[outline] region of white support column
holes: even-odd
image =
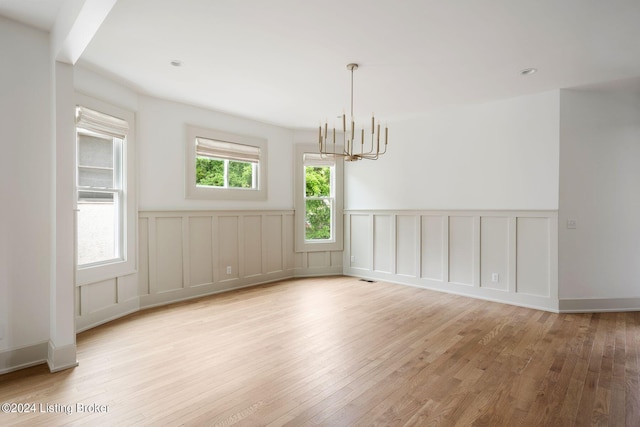
[[[54,372],[76,366],[76,339],[74,308],[75,300],[75,228],[74,224],[75,210],[74,184],[75,174],[75,134],[73,66],[55,61],[52,67],[53,96],[52,107],[53,113],[52,124],[53,130],[52,135],[55,158],[53,173],[52,196],[53,205],[51,227],[52,245],[50,295],[50,335],[47,360],[50,370]]]

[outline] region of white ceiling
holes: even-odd
[[[0,0],[0,15],[11,18],[11,19],[31,25],[41,30],[48,31],[53,27],[59,10],[64,0]]]
[[[538,0],[534,1],[510,0],[188,0],[119,0],[82,55],[78,64],[118,79],[146,94],[205,107],[287,127],[314,128],[320,119],[333,118],[349,107],[349,61],[361,64],[355,75],[355,115],[368,116],[374,110],[377,117],[391,121],[425,112],[445,105],[476,103],[544,91],[640,76],[640,0]],[[15,12],[19,5],[31,5],[34,26],[46,25],[46,19],[36,16],[34,4],[48,3],[49,10],[58,10],[63,0],[0,0],[0,14],[30,22]],[[526,67],[538,67],[539,73],[524,77],[519,72]],[[171,67],[170,60],[182,60],[183,67]],[[8,15],[5,4],[12,4],[15,10]]]

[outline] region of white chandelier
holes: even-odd
[[[365,145],[365,129],[361,127],[361,132],[356,132],[355,120],[353,110],[353,72],[358,69],[358,64],[354,63],[347,64],[347,69],[351,71],[351,112],[350,128],[347,130],[347,121],[346,114],[342,113],[343,150],[336,152],[336,127],[333,128],[331,142],[329,142],[329,134],[328,123],[319,126],[319,151],[321,155],[331,157],[343,157],[345,161],[354,161],[363,159],[376,160],[382,155],[386,153],[388,138],[388,127],[385,126],[384,133],[384,146],[381,152],[380,145],[381,128],[379,120],[376,127],[376,119],[372,113],[371,126],[370,142]],[[356,141],[356,133],[360,133],[360,138],[359,145]],[[361,147],[356,148],[357,144]]]

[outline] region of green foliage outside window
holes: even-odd
[[[196,185],[223,187],[224,185],[224,160],[216,160],[204,158],[196,158]]]
[[[305,169],[305,183],[306,187],[305,192],[307,198],[306,203],[306,219],[305,236],[306,240],[326,240],[331,238],[331,203],[329,198],[331,195],[331,167],[317,167],[307,166]]]
[[[252,176],[253,168],[251,163],[241,162],[229,161],[228,168],[228,186],[235,188],[252,188]]]
[[[219,187],[225,187],[224,171],[225,167],[225,161],[223,160],[197,157],[196,160],[196,185]],[[245,162],[228,161],[228,182],[227,187],[238,188],[253,188],[253,164]]]

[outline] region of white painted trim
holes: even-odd
[[[47,356],[48,342],[42,342],[40,343],[8,350],[0,351],[0,375],[29,367],[47,363]]]
[[[234,279],[216,283],[199,285],[194,287],[169,291],[159,294],[145,295],[140,297],[141,301],[139,310],[131,311],[134,312],[146,309],[213,295],[262,285],[292,278],[303,277],[313,277],[336,276],[342,275],[342,267],[326,267],[322,268],[305,268],[295,269],[295,274],[287,274],[277,275],[269,274],[269,279],[252,282],[241,281],[241,279]],[[234,286],[225,286],[221,287],[218,285],[224,285],[230,283],[239,284]],[[127,313],[112,319],[113,321],[117,318],[131,313]],[[196,292],[181,292],[181,291],[196,290]],[[250,276],[257,279],[260,276]],[[109,320],[105,320],[102,324],[108,322]]]
[[[236,134],[213,129],[207,129],[187,124],[185,138],[185,174],[184,178],[185,198],[190,199],[215,200],[242,200],[263,201],[268,199],[268,142],[265,138],[254,136]],[[195,181],[196,173],[196,154],[195,141],[198,137],[244,145],[260,147],[260,157],[258,165],[258,189],[245,189],[210,187],[197,186]]]
[[[633,297],[629,298],[599,298],[577,299],[559,299],[559,308],[561,313],[573,313],[596,312],[617,312],[640,311],[640,297]]]
[[[236,278],[214,283],[209,283],[191,287],[174,289],[159,293],[140,296],[140,308],[145,308],[167,304],[190,299],[248,287],[290,278],[294,277],[293,271],[283,271],[272,274],[267,274],[259,276],[252,276],[248,278]]]
[[[136,126],[135,113],[76,91],[75,96],[75,103],[112,116],[126,120],[129,126],[129,130],[122,154],[122,162],[124,206],[122,222],[123,231],[122,242],[125,259],[95,266],[83,267],[76,266],[76,287],[118,277],[137,273],[138,251],[137,244],[138,234],[137,199],[136,156]],[[74,208],[77,208],[76,196],[74,194]]]
[[[296,252],[310,252],[343,251],[344,237],[343,233],[344,225],[344,198],[343,194],[344,180],[344,162],[340,159],[335,159],[334,171],[335,171],[334,183],[335,195],[335,202],[332,226],[334,234],[333,240],[317,242],[310,242],[306,240],[304,234],[306,209],[304,191],[304,180],[303,178],[305,169],[304,158],[304,153],[317,153],[318,145],[310,144],[296,144],[294,151],[294,164],[293,168],[294,174],[294,204],[295,208],[294,221],[294,247]]]
[[[291,277],[299,278],[300,277],[313,277],[328,276],[343,275],[343,266],[331,266],[329,267],[316,267],[298,268],[294,269],[295,274]]]
[[[78,362],[76,357],[77,351],[76,343],[58,347],[55,346],[52,341],[48,341],[48,347],[47,364],[51,373],[56,372],[71,368],[78,366]]]
[[[477,288],[464,284],[458,284],[451,282],[443,282],[426,279],[415,279],[405,276],[400,276],[367,271],[364,275],[362,271],[357,271],[345,268],[344,275],[371,280],[383,281],[389,283],[414,287],[489,301],[558,313],[557,301],[555,304],[551,299],[532,295],[516,294],[510,294],[506,291],[481,288]]]
[[[76,332],[79,333],[100,325],[136,312],[140,310],[140,297],[136,297],[129,300],[119,303],[113,305],[94,312],[78,316],[76,316]]]

